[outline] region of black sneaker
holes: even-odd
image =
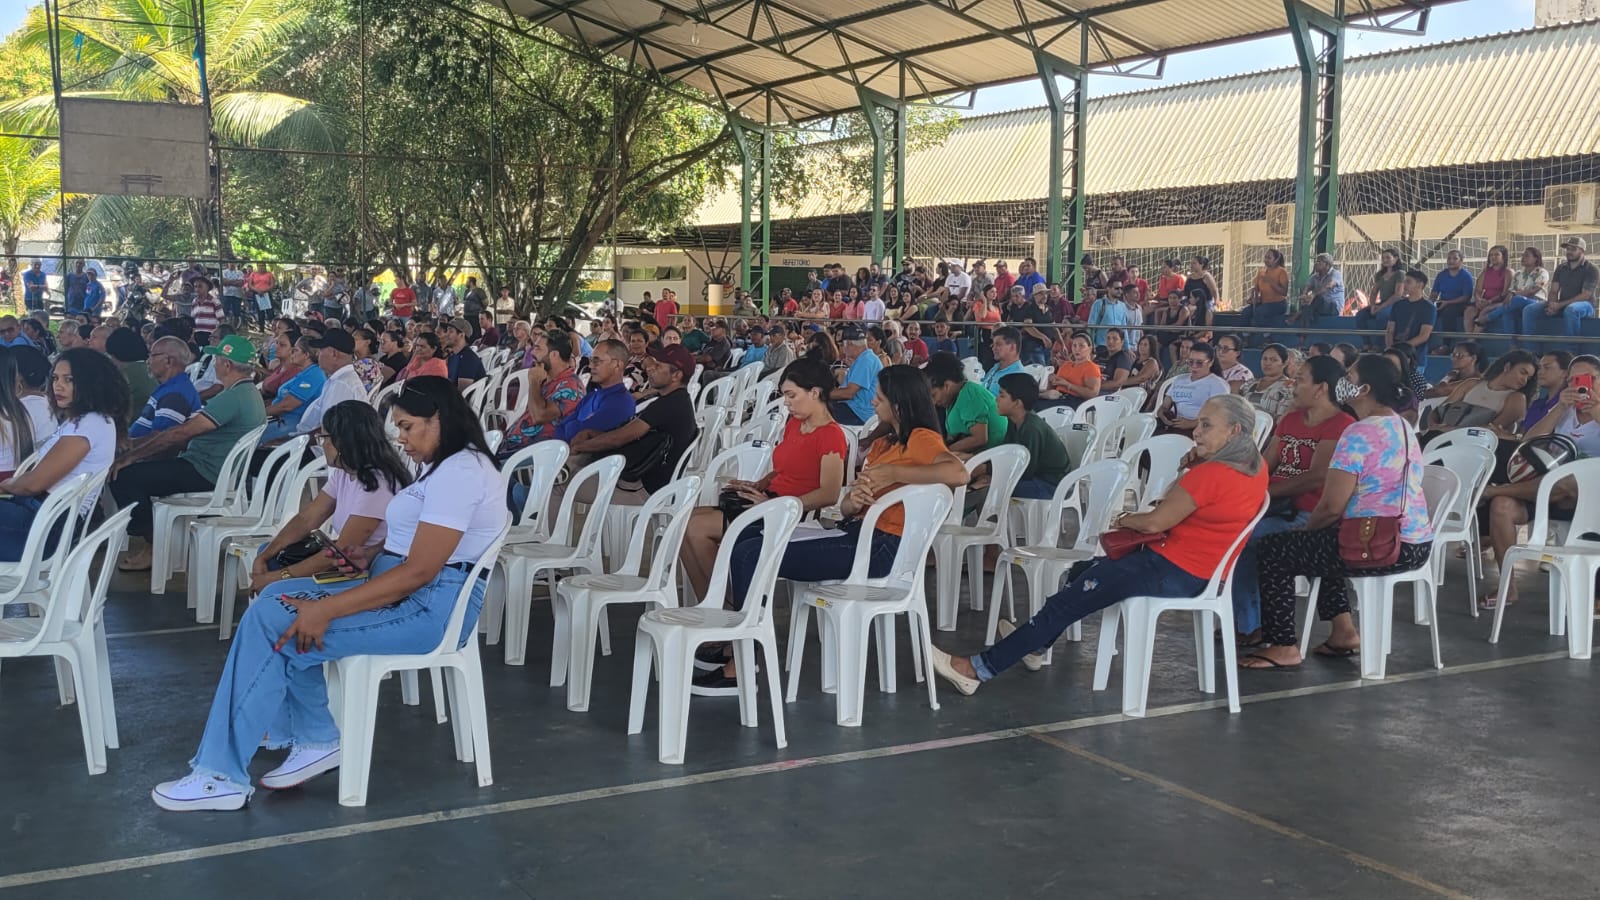
[[[731,658],[731,645],[719,642],[701,645],[695,655],[695,667],[702,672],[722,668]]]
[[[720,665],[716,668],[698,673],[692,681],[691,694],[701,696],[737,696],[739,689],[737,676],[725,674],[725,667]]]

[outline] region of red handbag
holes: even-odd
[[[1402,423],[1407,436],[1406,447],[1406,463],[1401,476],[1402,506],[1398,516],[1352,518],[1346,517],[1341,520],[1338,533],[1338,550],[1340,558],[1346,567],[1355,570],[1377,569],[1395,565],[1399,558],[1401,547],[1400,529],[1405,514],[1409,488],[1409,471],[1410,427]]]
[[[1168,532],[1145,533],[1129,528],[1116,528],[1104,532],[1100,537],[1101,550],[1108,559],[1118,560],[1143,546],[1164,543],[1168,537]]]

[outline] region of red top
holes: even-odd
[[[678,303],[674,300],[664,298],[656,302],[655,309],[655,319],[658,327],[664,329],[673,323],[673,319],[678,315]]]
[[[1260,508],[1268,483],[1267,466],[1262,466],[1255,476],[1248,476],[1225,464],[1207,461],[1191,468],[1176,483],[1191,495],[1196,505],[1196,510],[1168,531],[1168,540],[1151,546],[1155,551],[1185,571],[1201,579],[1210,579],[1219,567],[1230,546]]]
[[[247,275],[247,282],[250,289],[256,293],[268,293],[275,285],[275,278],[269,272],[253,271]]]
[[[1157,287],[1157,298],[1164,300],[1174,291],[1182,294],[1186,281],[1185,276],[1179,272],[1169,276],[1164,274],[1158,278]]]
[[[1484,297],[1497,297],[1504,292],[1509,282],[1509,270],[1505,268],[1485,268],[1479,279],[1479,290]]]
[[[390,293],[393,314],[402,318],[410,318],[414,314],[416,295],[414,289],[407,285],[401,284]]]
[[[792,297],[784,303],[782,310],[783,316],[793,316],[799,308],[799,302]]]
[[[997,276],[994,281],[998,299],[1004,301],[1007,297],[1011,287],[1015,284],[1016,278],[1008,271]]]
[[[773,477],[767,489],[778,496],[798,497],[818,489],[821,484],[820,460],[827,455],[838,454],[842,464],[848,457],[848,438],[838,423],[830,423],[809,433],[803,432],[801,420],[793,417],[787,420],[783,436],[773,451]]]
[[[1276,426],[1272,456],[1269,461],[1272,467],[1271,480],[1281,480],[1297,476],[1310,470],[1317,444],[1324,440],[1338,441],[1347,426],[1354,423],[1354,418],[1346,413],[1340,412],[1315,426],[1308,425],[1305,416],[1305,410],[1296,408],[1286,413]],[[1315,508],[1323,492],[1319,489],[1298,495],[1294,499],[1294,505],[1298,510],[1309,511]]]
[[[919,366],[928,360],[930,354],[927,344],[920,338],[906,339],[904,343],[907,350],[910,354],[911,364]]]

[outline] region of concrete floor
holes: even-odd
[[[571,713],[548,682],[549,609],[538,601],[526,668],[505,667],[495,646],[486,653],[495,785],[477,789],[470,765],[454,761],[449,727],[434,724],[430,700],[405,708],[394,686],[384,696],[367,808],[337,806],[335,775],[290,792],[260,792],[246,812],[173,815],[150,804],[149,787],[186,770],[227,646],[186,617],[179,586],[152,598],[128,578],[107,609],[122,742],[102,776],[86,774],[75,709],[58,707],[52,669],[45,661],[6,661],[0,688],[0,884],[7,897],[541,897],[1147,897],[1574,898],[1600,895],[1591,855],[1600,842],[1599,779],[1591,772],[1600,684],[1588,662],[1567,660],[1564,639],[1547,636],[1541,580],[1528,575],[1498,646],[1486,643],[1490,618],[1468,618],[1461,565],[1453,558],[1442,614],[1445,671],[1432,670],[1426,629],[1410,625],[1409,603],[1401,601],[1387,681],[1361,683],[1355,660],[1314,659],[1297,672],[1241,672],[1246,709],[1230,717],[1221,699],[1197,692],[1187,621],[1170,617],[1159,635],[1148,719],[1119,715],[1120,666],[1107,693],[1090,691],[1097,619],[1086,622],[1085,642],[1058,644],[1055,665],[1037,674],[1018,668],[967,699],[940,685],[941,710],[931,711],[901,640],[899,692],[883,695],[869,673],[864,728],[837,728],[832,697],[818,690],[814,633],[797,703],[786,706],[789,748],[775,749],[764,697],[760,729],[739,728],[735,699],[695,699],[685,767],[657,764],[653,703],[642,735],[625,735],[632,617],[613,614],[616,655],[599,659],[591,713]],[[938,645],[956,652],[978,650],[984,616],[963,608],[960,633],[935,635]],[[261,754],[257,773],[276,764],[278,754]]]

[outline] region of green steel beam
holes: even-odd
[[[760,299],[765,309],[770,301],[767,289],[770,282],[771,259],[770,200],[772,133],[770,129],[737,117],[728,120],[741,160],[741,240],[740,283],[751,295]]]
[[[1285,0],[1286,13],[1301,69],[1300,111],[1297,166],[1296,171],[1292,266],[1295,293],[1308,281],[1315,255],[1335,252],[1335,228],[1338,215],[1338,157],[1345,14],[1342,0],[1331,16],[1295,0]]]
[[[1046,280],[1051,283],[1061,280],[1070,281],[1066,289],[1075,302],[1079,292],[1079,261],[1083,246],[1086,195],[1084,171],[1087,123],[1087,67],[1041,52],[1035,52],[1035,60],[1051,114],[1051,152],[1048,172],[1047,223],[1048,245],[1044,264]],[[1087,60],[1089,31],[1083,28],[1080,38],[1080,60]],[[1065,89],[1059,79],[1067,81]]]
[[[906,207],[905,184],[907,135],[906,106],[902,101],[863,88],[858,90],[858,95],[870,129],[873,145],[872,194],[870,205],[872,244],[872,259],[884,267],[884,271],[898,270],[898,262],[906,256]],[[890,213],[886,215],[886,199],[890,201]]]

